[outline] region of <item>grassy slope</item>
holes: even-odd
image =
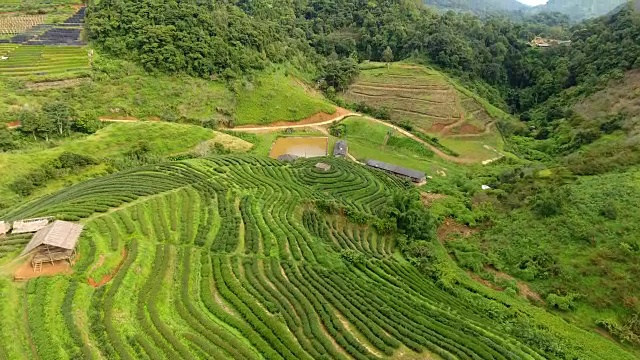
[[[148,144],[152,153],[159,155],[167,155],[183,152],[195,146],[201,142],[216,137],[214,131],[196,126],[167,123],[114,123],[100,130],[96,134],[81,138],[65,140],[52,147],[46,147],[44,143],[39,147],[30,149],[5,153],[0,153],[0,198],[13,197],[12,191],[7,187],[11,182],[57,157],[63,152],[68,151],[101,159],[112,157],[123,154],[135,147],[142,141]],[[106,168],[103,164],[88,169],[83,173],[55,181],[48,187],[38,192],[36,196],[53,191],[64,186],[68,183],[77,182],[88,177],[93,177],[104,172]]]
[[[300,120],[320,112],[335,113],[335,107],[331,105],[318,94],[307,90],[302,83],[290,75],[283,69],[278,69],[274,71],[262,74],[252,83],[247,83],[239,93],[235,118],[236,125],[253,124],[267,124],[278,120],[291,121]]]
[[[115,118],[130,116],[142,119],[157,118],[164,120],[198,123],[211,120],[233,120],[236,125],[256,123],[265,124],[282,120],[297,121],[319,112],[333,113],[336,109],[319,95],[307,89],[305,85],[282,69],[271,69],[257,75],[255,80],[238,81],[232,85],[233,91],[224,82],[181,76],[171,76],[160,74],[147,74],[136,65],[123,61],[114,61],[97,55],[92,78],[81,80],[69,87],[37,90],[30,90],[22,82],[0,78],[0,91],[4,94],[0,100],[0,122],[8,122],[14,119],[13,113],[23,108],[37,108],[50,101],[64,101],[80,111]]]
[[[640,171],[580,178],[576,183],[564,187],[570,195],[560,215],[549,218],[539,218],[526,209],[517,210],[497,219],[494,226],[483,232],[475,241],[478,247],[494,259],[494,263],[508,272],[528,281],[542,293],[579,294],[582,298],[580,307],[570,317],[586,326],[593,326],[598,319],[610,318],[640,310],[639,302],[640,286],[635,279],[640,273],[637,249],[640,245],[637,235],[640,231],[640,214],[637,210],[637,205],[640,201]],[[556,264],[559,275],[546,278],[536,273],[533,266],[521,266],[526,259],[537,257],[541,260],[540,256],[550,257]],[[608,208],[614,209],[615,218],[603,216],[603,211]]]

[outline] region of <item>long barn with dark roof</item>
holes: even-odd
[[[366,163],[367,166],[378,169],[397,176],[408,179],[415,183],[422,183],[426,181],[426,173],[422,172],[416,170],[410,169],[376,160],[367,160]]]

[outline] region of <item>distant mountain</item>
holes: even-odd
[[[569,16],[574,20],[582,20],[607,14],[623,4],[627,3],[629,0],[549,0],[546,5],[537,6],[532,9],[533,12],[558,12],[563,13]]]
[[[476,13],[507,12],[525,10],[530,8],[516,0],[424,0],[425,4],[442,9],[449,10],[470,11]]]

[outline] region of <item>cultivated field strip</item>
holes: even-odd
[[[88,74],[89,68],[89,62],[87,50],[81,47],[63,46],[44,46],[28,45],[0,44],[0,55],[9,58],[0,62],[0,77],[3,76],[15,78],[27,78],[48,76],[67,77],[75,77]]]
[[[544,359],[536,351],[502,332],[484,310],[469,304],[465,298],[442,290],[396,254],[394,238],[379,234],[371,227],[352,223],[342,215],[326,215],[309,203],[314,199],[331,199],[365,215],[383,206],[404,183],[340,159],[322,159],[333,167],[327,172],[316,171],[314,160],[302,160],[292,165],[246,156],[227,156],[149,166],[115,174],[78,185],[10,211],[3,219],[50,215],[70,219],[81,219],[86,224],[73,277],[38,278],[27,283],[24,308],[35,354],[15,354],[9,339],[0,338],[0,353],[12,358],[66,359],[71,358],[145,359],[378,359],[396,356],[399,350],[436,354],[443,359]],[[365,261],[351,263],[340,258],[344,250],[361,254]],[[18,237],[5,240],[23,244],[27,239]],[[97,287],[87,286],[87,279],[96,280]],[[23,321],[18,313],[14,318],[1,321]],[[493,306],[506,306],[496,301]],[[106,282],[97,281],[107,275]]]

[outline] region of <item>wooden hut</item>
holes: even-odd
[[[53,265],[57,261],[67,260],[71,262],[75,256],[75,250],[78,240],[83,228],[82,225],[64,221],[56,221],[41,229],[35,234],[22,253],[22,255],[33,254],[32,265],[35,271],[41,271],[43,262],[49,262]]]

